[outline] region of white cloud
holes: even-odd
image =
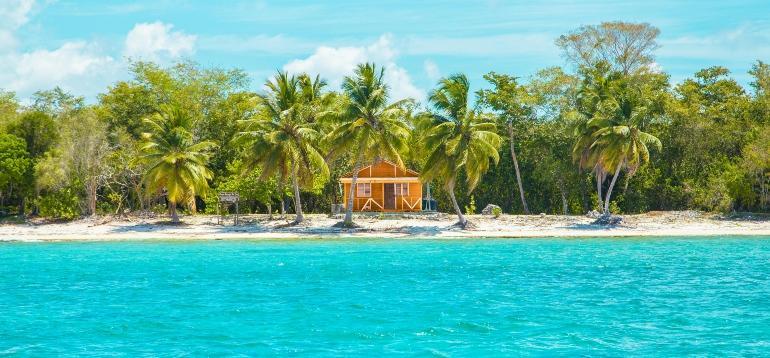
[[[25,52],[18,51],[16,35],[17,31],[29,22],[31,14],[36,5],[34,0],[0,0],[0,69],[0,83],[5,89],[14,91],[24,98],[39,90],[60,86],[77,94],[95,95],[107,82],[116,78],[120,65],[110,56],[103,53],[95,44],[84,41],[69,41],[54,49],[36,49]]]
[[[770,57],[770,29],[766,25],[747,24],[728,31],[701,36],[684,36],[668,39],[661,39],[661,47],[657,54],[662,58],[693,59],[705,59],[724,64],[731,61],[748,64],[757,59],[764,59]]]
[[[424,100],[425,96],[425,93],[414,85],[407,71],[403,68],[398,66],[394,63],[388,63],[385,65],[386,71],[384,77],[390,88],[391,99],[395,100],[399,100],[407,98],[412,98],[419,101]]]
[[[0,2],[0,53],[7,53],[14,49],[17,45],[17,41],[14,34],[17,29],[28,22],[30,14],[34,5],[34,0],[4,0]]]
[[[392,37],[386,34],[370,45],[361,47],[334,47],[324,46],[318,47],[314,53],[307,58],[294,60],[283,66],[284,70],[293,73],[301,73],[318,74],[327,79],[332,87],[338,87],[345,76],[351,75],[358,64],[366,62],[373,62],[385,68],[385,80],[391,90],[391,99],[396,100],[409,97],[421,100],[425,98],[425,93],[414,85],[407,71],[396,63],[398,53],[392,45]]]
[[[34,0],[0,0],[0,69],[0,84],[4,89],[17,92],[20,98],[26,98],[36,91],[59,86],[70,92],[90,98],[105,90],[106,86],[126,75],[126,63],[124,59],[116,59],[95,42],[82,40],[73,40],[65,42],[58,47],[32,49],[28,51],[20,51],[16,46],[16,32],[29,21],[29,16],[35,5]],[[123,55],[146,60],[161,61],[193,53],[196,37],[172,30],[174,26],[158,22],[137,24],[127,33]]]
[[[653,62],[649,64],[648,63],[647,68],[650,72],[655,73],[661,74],[665,72],[665,71],[660,63],[656,62]]]
[[[125,41],[124,55],[130,58],[134,58],[146,60],[159,61],[176,58],[181,56],[193,54],[196,40],[196,35],[188,35],[180,31],[172,31],[173,25],[160,22],[153,23],[142,23],[136,24],[128,34]]]
[[[0,57],[0,63],[11,70],[0,74],[0,81],[8,85],[8,89],[16,91],[23,95],[27,95],[38,90],[51,88],[58,85],[67,90],[80,94],[93,94],[102,89],[105,80],[114,78],[117,74],[120,65],[111,57],[100,53],[97,47],[84,41],[65,42],[60,48],[52,50],[40,49],[24,53],[14,53]]]
[[[430,80],[434,81],[438,80],[441,76],[441,74],[437,64],[430,60],[425,60],[424,63],[424,70],[426,74],[426,75]]]
[[[104,55],[96,45],[81,41],[69,41],[52,50],[46,49],[37,49],[26,52],[20,52],[17,47],[16,32],[30,20],[30,16],[35,6],[35,0],[5,0],[0,2],[0,63],[0,83],[8,90],[16,91],[23,98],[38,90],[48,89],[58,85],[77,94],[95,94],[104,84],[102,80],[115,78],[118,67],[114,59],[108,55]]]

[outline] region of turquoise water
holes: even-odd
[[[15,353],[32,356],[93,355],[143,356],[304,354],[309,355],[368,355],[395,354],[453,356],[514,355],[666,356],[693,355],[770,355],[770,238],[648,239],[530,239],[522,240],[404,241],[382,240],[260,242],[250,241],[55,243],[0,243],[0,354]]]

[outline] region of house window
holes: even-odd
[[[396,196],[408,196],[409,194],[409,184],[407,183],[397,183],[393,185],[395,185],[395,189],[394,191]]]
[[[357,183],[356,186],[357,191],[356,196],[359,197],[371,197],[371,183]]]

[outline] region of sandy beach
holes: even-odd
[[[689,236],[770,235],[770,219],[748,215],[729,217],[689,211],[677,212],[653,212],[636,215],[626,215],[621,225],[609,227],[592,224],[595,219],[585,216],[536,215],[503,215],[498,218],[479,215],[469,216],[474,227],[463,230],[455,226],[456,217],[448,214],[419,215],[387,217],[365,216],[356,217],[357,229],[341,229],[332,227],[339,219],[320,214],[308,215],[305,223],[294,226],[288,225],[288,220],[268,219],[266,215],[252,215],[242,216],[240,225],[234,226],[231,219],[223,225],[218,225],[216,216],[201,215],[184,217],[181,225],[170,225],[164,217],[145,219],[134,217],[125,218],[97,217],[62,223],[54,223],[32,220],[23,224],[6,224],[0,226],[0,241],[23,241],[27,242],[56,241],[148,240],[271,239],[375,238],[412,239],[490,238],[566,237]]]

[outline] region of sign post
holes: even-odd
[[[238,192],[219,192],[218,195],[218,205],[217,209],[218,213],[218,224],[223,224],[225,220],[227,214],[229,210],[229,206],[235,204],[235,209],[234,224],[235,226],[239,225],[239,201],[240,197]]]

